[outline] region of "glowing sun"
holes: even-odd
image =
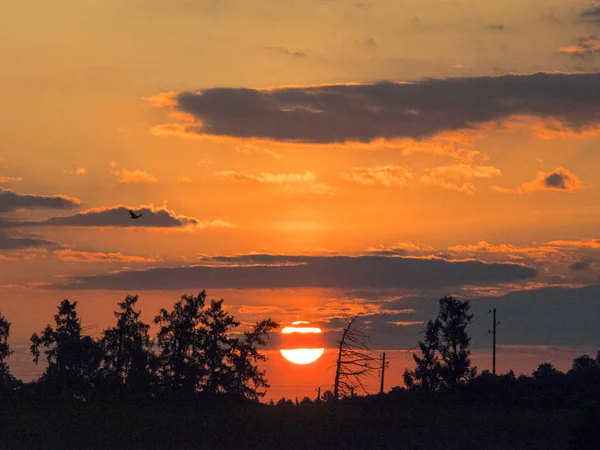
[[[284,342],[288,344],[287,348],[280,349],[282,356],[287,360],[295,364],[304,365],[312,363],[319,359],[323,354],[326,349],[319,347],[320,342],[319,338],[322,330],[316,327],[308,327],[308,322],[302,321],[292,322],[292,326],[286,327],[281,331],[284,338]]]

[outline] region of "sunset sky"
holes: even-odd
[[[586,0],[127,0],[30,2],[4,1],[0,18],[0,246],[0,312],[12,322],[13,372],[26,380],[38,372],[27,353],[29,336],[49,322],[62,298],[77,300],[84,325],[95,337],[114,322],[112,312],[127,293],[139,293],[143,319],[149,323],[161,307],[169,307],[184,293],[207,289],[209,297],[223,298],[230,311],[246,325],[267,316],[286,324],[300,319],[321,326],[332,346],[345,317],[361,312],[376,351],[393,350],[397,356],[390,386],[401,384],[400,369],[410,363],[406,350],[415,346],[426,321],[435,315],[439,296],[450,294],[471,299],[476,320],[471,329],[478,366],[488,368],[490,308],[498,307],[501,368],[529,371],[547,359],[565,370],[572,356],[597,350],[600,339],[600,110],[600,4]],[[273,352],[268,373],[274,396],[290,386],[329,382],[328,352],[318,367],[296,369]],[[144,214],[138,221],[129,219],[128,208]]]

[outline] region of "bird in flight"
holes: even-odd
[[[134,211],[130,210],[129,209],[130,218],[132,219],[136,219],[140,218],[143,214],[144,213],[136,214]]]

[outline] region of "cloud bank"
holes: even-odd
[[[391,258],[375,256],[350,257],[346,256],[322,257],[265,255],[243,255],[239,257],[230,257],[228,265],[202,265],[129,271],[100,275],[75,277],[59,287],[86,289],[160,290],[181,289],[224,288],[240,289],[255,288],[386,288],[427,289],[465,285],[492,284],[511,282],[533,278],[537,275],[537,269],[517,264],[488,264],[476,261],[452,262],[438,259]],[[261,265],[243,265],[248,262],[262,261]]]
[[[510,75],[494,77],[431,79],[408,83],[395,83],[322,85],[257,89],[231,88],[215,88],[197,92],[169,93],[168,99],[156,103],[195,118],[193,123],[167,125],[155,134],[170,134],[262,139],[320,144],[350,142],[370,142],[377,139],[391,139],[404,138],[421,139],[444,132],[474,128],[485,123],[504,120],[512,116],[534,116],[558,120],[570,129],[577,130],[600,124],[600,118],[596,113],[600,105],[600,74],[558,74],[539,73],[531,75]]]

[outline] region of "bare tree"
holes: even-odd
[[[353,396],[356,389],[359,389],[366,393],[363,381],[364,377],[368,375],[373,375],[380,367],[378,359],[371,356],[371,350],[368,345],[369,336],[362,330],[356,326],[356,322],[360,314],[352,318],[345,319],[347,325],[339,342],[339,350],[337,362],[333,396],[335,401],[342,397]]]

